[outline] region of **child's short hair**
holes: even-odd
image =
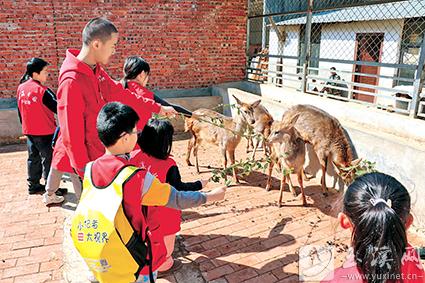
[[[97,39],[105,42],[110,39],[113,33],[118,33],[118,31],[114,24],[105,18],[101,17],[96,17],[98,18],[91,19],[86,25],[83,30],[82,35],[82,40],[84,45],[89,45],[92,41]]]
[[[165,119],[151,118],[148,122],[144,128],[142,132],[138,137],[138,143],[143,152],[152,156],[158,159],[164,160],[168,158],[171,152],[174,129],[170,121]]]
[[[144,72],[148,74],[150,73],[150,67],[146,60],[141,57],[137,56],[129,56],[125,61],[123,69],[123,72],[124,76],[121,82],[122,82],[124,88],[128,88],[127,82],[128,80],[132,80],[136,78],[137,76],[143,72]]]
[[[122,135],[122,133],[130,133],[135,128],[139,118],[138,114],[129,106],[118,102],[112,102],[105,105],[101,110],[98,115],[97,120],[97,127],[98,135],[101,141],[105,147],[108,147],[114,145]]]
[[[348,217],[353,225],[352,243],[355,257],[358,266],[364,274],[369,274],[371,279],[384,274],[400,274],[403,255],[407,246],[407,242],[405,226],[410,212],[410,197],[408,191],[401,183],[391,176],[381,173],[370,173],[357,178],[348,188],[344,196],[344,212]],[[376,260],[380,260],[385,252],[393,260],[383,266],[375,264]]]

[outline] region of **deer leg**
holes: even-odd
[[[278,172],[282,172],[282,165],[280,159],[277,163],[278,168]]]
[[[326,180],[327,162],[327,157],[325,157],[320,160],[320,162],[322,171],[321,186],[323,195],[326,196],[329,194],[327,192],[328,190],[326,186]]]
[[[278,205],[280,208],[282,205],[283,191],[286,184],[286,175],[282,174],[281,178],[280,189]]]
[[[307,203],[304,190],[303,181],[303,174],[304,170],[302,168],[298,173],[297,175],[300,188],[302,196],[303,206],[307,206]]]
[[[270,146],[266,141],[263,142],[264,152],[264,156],[266,157],[270,156],[270,151],[271,153]]]
[[[192,138],[188,141],[186,157],[186,162],[188,166],[193,166],[190,161],[190,155],[193,147],[195,143],[195,141],[196,141],[194,136],[192,136]]]
[[[271,187],[271,178],[274,165],[274,160],[271,160],[271,161],[268,167],[268,176],[266,186],[266,191],[270,191]]]
[[[193,148],[193,153],[195,157],[195,164],[198,175],[200,172],[199,168],[198,155],[198,151],[199,145],[196,141]]]
[[[289,187],[290,191],[293,195],[295,198],[297,195],[297,193],[295,189],[294,188],[291,178],[290,174],[288,174],[287,177],[289,181]]]
[[[304,180],[304,181],[308,181],[312,179],[313,177],[314,176],[309,177],[307,176],[304,168],[303,168],[301,173]]]
[[[255,155],[257,150],[259,146],[260,140],[258,139],[256,139],[256,142],[254,146],[252,157],[253,161],[255,159]]]
[[[234,165],[235,163],[235,151],[234,149],[229,151],[229,156],[231,165]],[[239,184],[240,183],[237,175],[236,169],[237,168],[233,167],[233,178],[235,182],[235,183]]]
[[[250,146],[252,143],[252,137],[247,137],[247,140],[246,153],[249,153],[250,149],[251,146]]]
[[[225,148],[221,148],[221,152],[223,157],[223,169],[226,169],[227,167],[227,159],[226,150]]]

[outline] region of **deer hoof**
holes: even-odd
[[[266,186],[265,190],[266,188],[266,191],[270,191],[271,189],[271,187],[270,186]]]
[[[278,206],[280,208],[284,205],[281,203],[279,203]]]
[[[188,166],[193,166],[193,165],[188,159],[186,162]]]

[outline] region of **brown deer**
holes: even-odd
[[[295,116],[297,116],[294,126],[301,136],[304,141],[311,144],[318,157],[322,171],[321,185],[323,194],[327,196],[326,177],[326,171],[329,158],[335,166],[338,174],[342,177],[343,181],[347,184],[352,181],[354,174],[342,174],[342,168],[346,168],[350,166],[357,165],[361,160],[353,160],[353,156],[350,144],[339,121],[328,113],[320,109],[310,105],[296,105],[287,110],[284,114],[282,119],[281,126],[284,127],[291,124]]]
[[[277,163],[281,177],[279,201],[279,207],[281,207],[283,194],[283,191],[286,185],[286,178],[289,178],[289,188],[293,195],[298,196],[293,186],[290,175],[293,174],[297,174],[298,180],[300,186],[303,204],[305,207],[307,204],[304,191],[303,180],[303,176],[304,170],[303,166],[305,161],[305,143],[298,131],[292,125],[284,126],[283,128],[279,122],[274,122],[271,131],[270,135],[268,138],[268,142],[271,146],[271,162],[268,168],[268,176],[266,190],[269,191],[271,187],[271,178],[273,167]],[[294,117],[294,121],[298,118]]]
[[[225,169],[227,166],[227,152],[232,166],[235,162],[235,150],[240,142],[242,136],[245,132],[248,124],[254,124],[255,120],[253,115],[254,109],[260,102],[260,100],[254,102],[250,104],[240,101],[237,97],[233,96],[237,103],[238,108],[234,117],[227,117],[210,109],[200,109],[193,112],[191,117],[185,119],[185,132],[190,131],[192,134],[192,138],[188,143],[186,161],[189,166],[192,166],[190,159],[190,154],[193,147],[193,153],[195,157],[195,163],[197,172],[199,173],[198,154],[198,149],[199,145],[205,142],[219,146],[222,155],[224,159],[223,164]],[[239,183],[235,168],[233,168],[233,175],[235,183]],[[218,127],[217,123],[221,124]]]
[[[269,147],[266,142],[267,137],[269,136],[271,127],[273,122],[273,118],[268,111],[263,105],[259,104],[254,108],[254,118],[255,122],[253,126],[248,126],[249,136],[248,138],[246,152],[248,153],[251,147],[253,147],[252,159],[255,159],[255,155],[261,141],[263,141],[263,148],[266,156],[268,153],[268,149]],[[252,133],[256,134],[254,138],[251,135]],[[254,139],[256,143],[254,145]]]

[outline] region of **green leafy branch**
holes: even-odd
[[[359,177],[368,173],[378,172],[376,168],[376,162],[372,162],[368,160],[364,159],[362,159],[358,164],[350,166],[345,168],[341,168],[342,173],[341,176],[347,176],[350,174],[354,173],[354,178],[355,178]]]

